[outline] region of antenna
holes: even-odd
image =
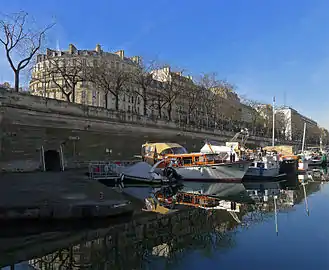
[[[56,50],[59,51],[60,51],[59,40],[57,38],[56,43]]]

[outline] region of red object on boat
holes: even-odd
[[[172,197],[168,197],[170,198],[166,198],[165,201],[168,203],[172,203],[173,199],[172,201]]]

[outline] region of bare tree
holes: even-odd
[[[218,85],[220,83],[218,82],[216,73],[210,73],[206,74],[201,74],[201,75],[197,83],[201,89],[201,94],[202,106],[201,110],[203,111],[206,116],[207,127],[208,125],[209,127],[209,119],[212,114],[216,111],[216,107],[217,103],[216,100],[216,96],[214,90]]]
[[[132,73],[133,78],[133,82],[136,84],[137,88],[134,88],[135,95],[139,96],[142,99],[143,103],[143,114],[147,116],[147,111],[148,107],[150,92],[152,86],[154,82],[151,72],[152,70],[156,69],[156,62],[154,61],[150,61],[148,62],[142,61],[139,68],[134,69]],[[139,90],[141,89],[142,91]]]
[[[252,128],[255,133],[255,130],[256,126],[262,123],[264,123],[264,117],[262,117],[259,111],[259,109],[262,104],[262,103],[256,100],[250,99],[243,96],[240,97],[241,103],[242,103],[246,105],[250,108],[250,113]]]
[[[161,120],[162,116],[162,113],[163,109],[166,105],[167,103],[167,99],[163,97],[163,92],[162,90],[167,86],[163,84],[159,84],[161,85],[157,88],[157,92],[155,95],[151,95],[153,96],[151,100],[152,101],[151,108],[151,109],[155,109],[158,113],[158,116]]]
[[[196,116],[197,109],[201,106],[202,102],[202,94],[203,94],[202,90],[203,89],[196,85],[191,85],[185,88],[183,96],[185,100],[185,101],[187,104],[187,123],[190,124],[191,120],[192,117]]]
[[[168,79],[164,84],[164,86],[162,90],[162,96],[163,106],[166,106],[168,116],[168,120],[171,121],[172,119],[172,114],[173,104],[182,93],[185,89],[187,83],[191,83],[190,81],[188,82],[186,77],[182,76],[182,71],[178,72],[171,72]]]
[[[7,59],[14,73],[15,79],[15,84],[14,88],[18,93],[19,87],[20,71],[24,69],[30,62],[40,48],[42,44],[45,34],[54,24],[50,24],[43,29],[39,31],[35,31],[29,28],[27,21],[28,14],[25,12],[20,12],[15,14],[7,16],[0,20],[0,41],[3,45],[5,49]],[[14,58],[18,56],[22,58],[15,63]]]
[[[86,73],[86,67],[87,69],[86,63],[83,58],[76,58],[66,57],[68,58],[62,57],[64,58],[49,58],[49,67],[45,70],[51,78],[52,83],[64,94],[68,102],[76,102],[76,89],[78,84],[87,80]]]
[[[108,100],[109,94],[113,95],[115,99],[115,108],[118,112],[119,108],[119,101],[121,96],[125,94],[130,94],[126,91],[127,83],[131,83],[130,76],[129,72],[123,69],[113,68],[110,67],[110,62],[106,59],[101,59],[92,69],[92,70],[89,74],[89,81],[93,82],[97,88],[101,89],[104,93],[105,101],[105,107],[107,108],[109,107]]]

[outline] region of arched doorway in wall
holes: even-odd
[[[56,150],[48,150],[44,152],[45,166],[46,171],[60,171],[61,169],[60,157],[60,153]]]

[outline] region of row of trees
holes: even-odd
[[[181,76],[182,71],[178,72],[166,72],[165,66],[155,63],[155,61],[146,62],[142,62],[137,65],[133,65],[128,69],[112,67],[111,59],[105,55],[101,57],[90,58],[82,56],[64,55],[60,57],[49,56],[45,59],[46,65],[42,68],[40,72],[33,72],[32,83],[41,83],[41,85],[53,85],[55,89],[59,89],[69,102],[75,102],[78,83],[83,83],[91,89],[96,89],[103,94],[105,107],[110,108],[108,103],[110,94],[115,100],[115,111],[120,109],[119,103],[126,97],[132,98],[136,109],[137,100],[141,100],[143,107],[143,114],[148,116],[148,111],[157,111],[157,115],[161,118],[163,109],[167,110],[167,117],[171,120],[174,104],[178,105],[183,114],[187,115],[188,122],[198,113],[202,113],[208,117],[216,114],[218,115],[220,111],[216,97],[223,92],[234,92],[234,86],[225,81],[217,79],[215,74],[203,74],[198,80],[193,82],[190,78]],[[162,77],[163,81],[155,80],[152,71],[159,70],[164,73]]]

